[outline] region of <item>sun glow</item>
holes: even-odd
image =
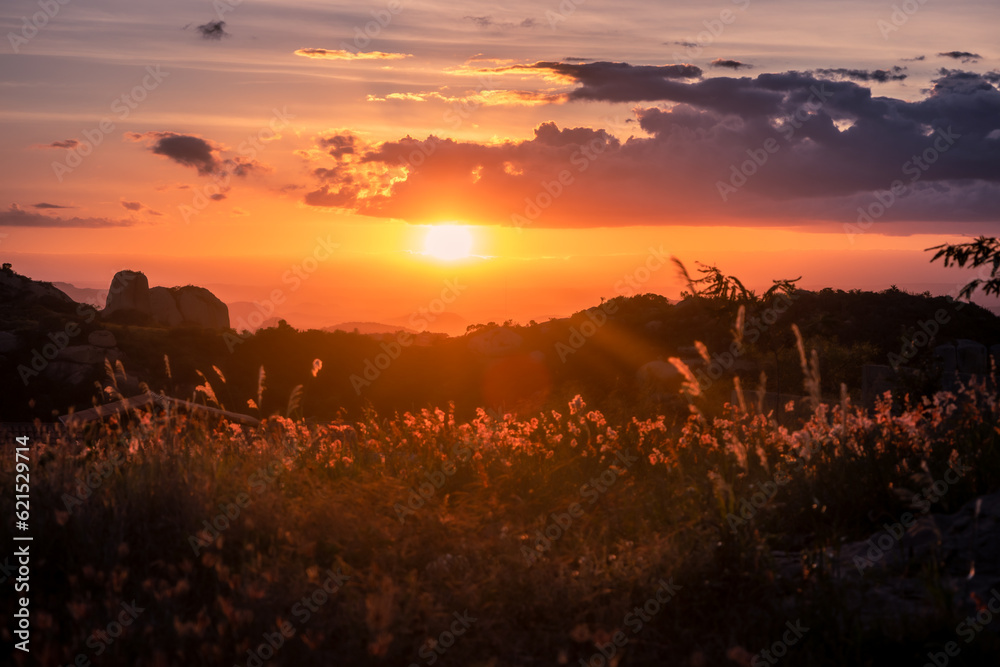
[[[442,260],[455,260],[469,257],[473,244],[472,234],[468,228],[460,225],[437,225],[429,228],[424,241],[424,254]]]

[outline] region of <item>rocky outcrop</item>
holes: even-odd
[[[120,271],[115,275],[110,288],[104,313],[109,314],[124,310],[134,310],[149,315],[159,324],[169,327],[184,325],[194,325],[209,328],[221,329],[230,327],[228,306],[207,289],[195,286],[150,288],[146,276],[140,272]]]
[[[148,279],[143,273],[128,270],[124,270],[116,273],[111,282],[104,312],[109,314],[128,309],[136,310],[146,313],[150,313],[150,303]]]
[[[116,338],[112,332],[105,330],[95,330],[88,335],[87,341],[89,345],[105,349],[116,348],[117,344]]]
[[[186,286],[171,289],[183,322],[199,324],[201,326],[212,328],[229,328],[229,313],[227,305],[205,288],[194,286]]]
[[[150,291],[151,313],[156,321],[169,327],[175,327],[181,325],[184,320],[178,307],[172,291],[168,288],[164,287],[153,287]]]

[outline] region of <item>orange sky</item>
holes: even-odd
[[[278,312],[298,326],[319,326],[347,320],[405,320],[455,279],[467,286],[449,308],[454,322],[559,317],[620,293],[619,284],[644,266],[651,251],[716,264],[755,287],[801,274],[803,287],[903,288],[949,293],[964,274],[929,265],[924,248],[971,234],[995,234],[1000,198],[1000,98],[995,31],[1000,12],[995,2],[928,3],[908,17],[878,3],[765,1],[590,4],[389,3],[269,2],[215,4],[180,2],[150,8],[122,1],[66,4],[27,40],[21,18],[38,10],[33,2],[7,3],[0,12],[9,47],[0,56],[5,104],[0,112],[4,211],[0,216],[0,256],[29,277],[99,288],[120,268],[144,270],[154,285],[202,284],[228,302],[262,300],[278,289],[288,298]],[[449,263],[423,254],[428,223],[470,225],[474,257]],[[907,187],[868,228],[856,228],[858,206],[870,211],[897,178]],[[664,265],[640,286],[675,298],[681,287],[672,268]],[[288,272],[320,255],[307,279],[288,279]],[[926,169],[913,167],[911,156],[933,156]]]

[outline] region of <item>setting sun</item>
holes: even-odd
[[[427,232],[424,242],[424,253],[435,258],[443,260],[454,260],[469,257],[473,243],[472,233],[465,227],[457,225],[440,225],[431,227]]]

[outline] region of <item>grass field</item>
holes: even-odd
[[[956,599],[942,566],[872,567],[853,574],[838,571],[829,554],[847,540],[862,540],[904,512],[952,512],[974,497],[1000,488],[997,395],[972,387],[893,411],[885,401],[871,416],[848,405],[818,406],[809,422],[791,431],[770,418],[727,405],[716,418],[693,414],[685,422],[605,417],[578,397],[563,409],[523,419],[480,416],[464,424],[440,408],[388,418],[372,414],[354,427],[319,425],[272,416],[253,428],[181,415],[138,413],[126,426],[108,422],[32,445],[32,653],[16,652],[17,664],[68,665],[662,665],[922,665],[954,636],[974,601]],[[917,581],[922,601],[909,616],[874,609],[872,591],[891,589],[901,580]],[[978,634],[949,664],[997,664],[1000,644],[994,631]],[[5,516],[13,513],[13,461],[5,456],[0,498]],[[954,481],[940,497],[926,494],[951,468]]]

